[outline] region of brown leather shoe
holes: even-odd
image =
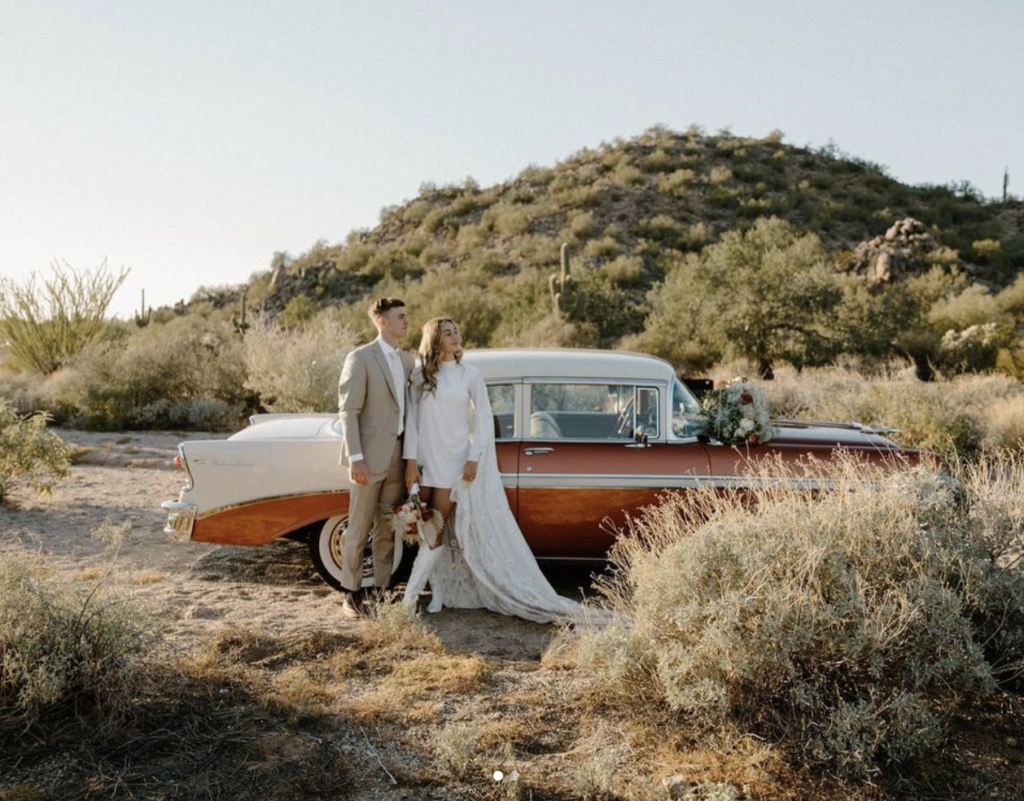
[[[360,592],[345,592],[341,608],[341,615],[347,619],[354,620],[362,619],[366,616],[366,612]]]

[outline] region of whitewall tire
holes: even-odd
[[[309,542],[310,552],[316,570],[326,583],[336,590],[344,590],[341,583],[343,547],[348,525],[347,515],[334,516],[323,522],[319,529],[314,533]],[[372,532],[365,551],[362,587],[373,587],[372,558],[370,548]],[[403,544],[400,537],[396,537],[391,573],[395,572],[402,558]]]

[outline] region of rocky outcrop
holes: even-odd
[[[955,266],[967,272],[972,272],[970,266],[960,260],[955,252],[938,244],[922,221],[908,217],[893,224],[885,233],[858,245],[849,258],[839,265],[840,271],[861,275],[872,284],[887,284],[927,271],[937,264]]]

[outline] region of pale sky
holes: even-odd
[[[585,147],[637,135],[653,124],[759,137],[780,128],[789,144],[820,147],[832,140],[842,151],[886,166],[892,176],[912,184],[969,181],[989,196],[1001,196],[1003,169],[1009,167],[1011,194],[1024,195],[1023,2],[989,0],[720,2],[422,0],[418,2],[164,0],[0,0],[0,274],[22,280],[59,258],[76,267],[132,268],[111,310],[130,317],[143,287],[153,306],[188,298],[200,285],[236,284],[268,266],[275,250],[300,255],[319,239],[339,243],[350,230],[375,226],[381,208],[415,198],[421,182],[449,183],[472,176],[484,187],[512,177],[529,164],[550,165]]]

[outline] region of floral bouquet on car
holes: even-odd
[[[724,386],[708,393],[703,399],[700,420],[707,434],[727,443],[755,445],[769,441],[774,433],[769,414],[767,403],[760,389],[745,377],[735,377]]]
[[[406,546],[421,543],[435,543],[443,525],[442,515],[419,498],[419,483],[414,483],[406,500],[393,508],[383,507],[382,510],[396,536],[401,537]]]

